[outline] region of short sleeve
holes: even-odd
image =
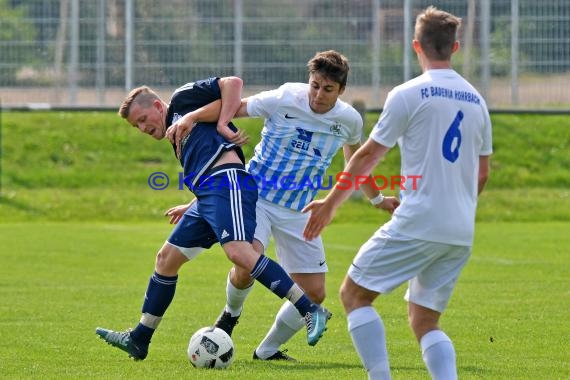
[[[249,116],[260,117],[269,117],[277,108],[283,98],[284,94],[283,85],[277,89],[265,91],[259,93],[255,95],[251,96],[247,98],[247,112]]]
[[[404,101],[403,97],[397,92],[392,91],[388,95],[382,112],[378,121],[371,132],[370,137],[373,140],[387,147],[391,148],[396,145],[397,141],[405,132],[408,125],[408,118],[407,105]]]

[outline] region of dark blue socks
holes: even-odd
[[[319,306],[312,303],[310,299],[306,296],[302,290],[290,277],[280,265],[264,255],[261,255],[250,275],[273,292],[275,294],[281,298],[285,298],[289,299],[303,316],[308,312],[314,312]]]
[[[142,315],[141,320],[135,329],[131,332],[131,336],[137,341],[145,343],[149,343],[152,335],[170,304],[174,296],[178,275],[170,277],[161,275],[155,272],[149,281],[142,309]]]

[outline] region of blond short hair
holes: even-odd
[[[155,100],[160,100],[160,98],[150,87],[146,86],[140,86],[130,91],[121,104],[118,113],[122,118],[127,119],[129,115],[130,109],[132,104],[135,103],[139,105],[144,108],[150,107]]]

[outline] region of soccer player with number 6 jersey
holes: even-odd
[[[390,371],[384,326],[381,318],[372,305],[376,298],[407,282],[408,288],[405,297],[408,303],[409,323],[420,345],[424,361],[432,379],[457,380],[455,351],[451,340],[439,326],[440,315],[445,310],[459,275],[471,254],[478,194],[482,192],[490,171],[489,158],[492,152],[492,135],[490,118],[486,104],[475,88],[451,68],[451,56],[459,47],[456,35],[461,20],[453,15],[429,6],[416,20],[413,47],[417,55],[423,74],[393,89],[387,97],[383,111],[367,142],[353,156],[344,171],[354,175],[367,175],[397,142],[401,153],[401,172],[402,176],[423,175],[416,190],[408,188],[401,192],[401,203],[392,216],[359,250],[340,289],[341,300],[346,311],[350,335],[370,379],[390,379]],[[351,192],[334,188],[324,200],[313,201],[304,210],[312,213],[303,235],[308,239],[314,239],[332,219],[336,209]]]

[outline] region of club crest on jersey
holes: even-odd
[[[174,113],[172,121],[172,124],[176,123],[182,116],[180,114],[176,113]]]
[[[310,144],[312,140],[313,132],[300,128],[296,128],[298,133],[297,138],[294,138],[291,142],[291,147],[297,150],[309,151],[310,147]],[[312,150],[316,156],[321,157],[321,153],[318,149],[313,147]]]
[[[340,123],[336,122],[330,127],[330,131],[335,135],[339,136],[341,133],[341,127],[342,127]]]

